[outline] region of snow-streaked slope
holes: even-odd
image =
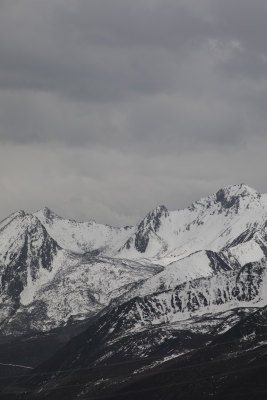
[[[158,290],[153,290],[154,292],[159,291],[162,286],[162,290],[167,290],[176,286],[181,283],[193,280],[199,278],[211,276],[216,273],[231,269],[231,267],[222,260],[217,254],[210,251],[199,251],[194,253],[189,256],[174,262],[168,265],[165,270],[149,281],[159,282],[159,286],[154,287]]]
[[[192,316],[225,311],[238,307],[246,307],[265,306],[267,301],[267,262],[265,260],[259,263],[255,263],[247,264],[239,270],[231,270],[209,277],[193,280],[179,285],[174,289],[141,297],[136,297],[121,305],[113,309],[110,313],[110,318],[115,321],[111,328],[117,331],[132,332],[143,328],[148,325],[155,325],[183,320]]]
[[[266,260],[267,252],[267,237],[264,230],[257,231],[248,237],[243,233],[235,242],[235,245],[224,250],[218,253],[209,250],[198,251],[171,263],[165,267],[163,271],[152,277],[144,281],[137,283],[115,300],[112,304],[119,304],[132,298],[138,296],[140,297],[174,288],[181,283],[188,282],[199,278],[210,277],[225,271],[233,270],[238,271],[246,264],[256,262],[260,262]]]
[[[26,282],[22,292],[20,294],[20,305],[26,306],[32,303],[34,299],[36,294],[40,289],[43,285],[50,284],[50,283],[61,268],[69,262],[69,257],[67,252],[61,249],[60,249],[55,256],[49,270],[45,269],[41,269],[39,270],[35,280],[29,279],[28,278]]]
[[[1,223],[0,236],[0,266],[1,276],[0,299],[0,323],[4,323],[1,329],[12,334],[12,325],[15,332],[24,333],[27,328],[45,330],[66,324],[71,319],[83,319],[104,308],[113,297],[122,294],[130,285],[139,280],[144,280],[163,269],[159,266],[120,259],[98,258],[89,253],[79,254],[62,249],[48,233],[46,229],[36,216],[22,212],[18,212],[9,217]]]
[[[94,221],[84,222],[78,222],[71,220],[61,218],[47,208],[44,208],[34,214],[40,221],[43,224],[50,235],[61,247],[67,250],[79,253],[91,252],[97,254],[114,254],[125,243],[133,232],[134,228],[132,227],[128,227],[118,228],[107,225],[99,224]]]
[[[26,286],[21,294],[21,304],[14,315],[2,326],[2,332],[7,333],[19,334],[31,331],[47,331],[77,320],[83,320],[102,310],[112,298],[128,290],[130,285],[137,281],[146,279],[161,271],[162,267],[154,265],[144,265],[134,261],[92,257],[90,256],[70,254],[64,250],[60,250],[55,258],[51,271],[41,275],[33,284]]]
[[[199,251],[174,262],[165,267],[163,271],[141,282],[138,282],[127,291],[115,299],[112,305],[119,304],[137,296],[142,297],[151,294],[173,289],[180,284],[186,282],[196,279],[206,277],[210,277],[215,274],[233,269],[241,268],[241,265],[236,260],[232,258],[230,263],[228,263],[229,259],[223,254],[220,255],[210,251]]]
[[[239,265],[244,265],[248,263],[253,262],[259,261],[265,257],[265,253],[263,247],[253,238],[253,239],[248,241],[229,248],[228,251],[224,251],[226,252],[228,257],[233,257],[241,264]],[[267,242],[266,244],[264,243],[266,250],[267,248]]]
[[[216,193],[200,200],[194,203],[189,207],[183,210],[175,211],[169,211],[163,206],[157,208],[151,213],[140,223],[135,232],[121,249],[119,253],[120,256],[131,258],[149,258],[166,265],[177,259],[182,258],[194,252],[205,249],[218,252],[236,239],[240,234],[248,229],[261,229],[267,219],[267,208],[266,195],[261,195],[253,189],[243,184],[228,187],[220,190]]]

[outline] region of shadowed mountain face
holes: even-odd
[[[0,226],[0,251],[1,287],[0,291],[1,303],[0,322],[4,323],[20,306],[21,296],[26,287],[31,287],[37,281],[40,274],[49,274],[52,269],[53,263],[60,249],[58,245],[48,234],[46,230],[36,217],[31,215],[27,215],[23,212],[18,212],[2,222]]]
[[[31,376],[23,381],[25,396],[18,398],[41,399],[56,399],[93,398],[152,399],[204,399],[211,396],[220,400],[229,397],[251,399],[254,395],[266,392],[266,382],[264,378],[266,373],[267,332],[266,307],[259,309],[234,309],[230,311],[194,317],[177,324],[166,324],[123,336],[119,340],[114,337],[108,339],[100,333],[98,337],[93,334],[93,327],[75,338],[51,359],[33,372]],[[107,352],[113,352],[113,358],[107,359]],[[106,345],[106,352],[102,350]],[[8,390],[12,392],[11,386]]]
[[[42,269],[47,271],[51,271],[54,258],[60,249],[58,245],[48,234],[43,226],[36,217],[21,212],[13,215],[6,223],[2,225],[0,233],[1,237],[1,274],[2,292],[16,299],[27,284],[29,282],[33,282],[37,279],[39,271]]]
[[[28,367],[34,367],[47,360],[34,371],[32,376],[15,385],[3,390],[2,394],[15,396],[16,391],[26,391],[28,398],[68,399],[113,394],[124,396],[124,389],[133,398],[135,385],[140,388],[140,394],[150,390],[153,378],[165,385],[175,388],[177,375],[167,372],[171,366],[190,369],[192,374],[182,373],[182,386],[180,399],[199,398],[195,389],[191,393],[186,381],[191,376],[196,380],[198,371],[192,364],[203,361],[204,380],[208,380],[207,387],[200,379],[199,390],[212,396],[220,396],[234,384],[230,379],[210,381],[211,358],[218,361],[213,364],[219,375],[231,370],[231,363],[240,370],[242,362],[254,363],[252,355],[260,349],[266,333],[266,309],[267,287],[267,197],[242,184],[228,187],[194,203],[185,210],[168,211],[165,206],[158,207],[147,215],[136,227],[115,228],[92,221],[80,222],[65,220],[46,208],[33,214],[15,213],[0,223],[0,252],[1,286],[0,327],[1,333],[0,350],[5,364],[29,363]],[[3,344],[12,342],[18,353],[18,362],[14,351],[6,352]],[[165,398],[159,386],[148,398]],[[170,390],[167,398],[176,398],[178,391]],[[261,361],[255,361],[255,371],[262,368]],[[28,357],[27,352],[34,348],[35,357]],[[23,339],[28,343],[23,354]],[[43,351],[43,345],[47,345],[47,355]],[[76,387],[66,391],[65,386]]]
[[[143,399],[205,399],[210,397],[216,399],[242,399],[265,398],[267,390],[265,377],[267,370],[267,309],[265,307],[244,318],[226,332],[220,335],[209,345],[195,352],[190,356],[174,362],[162,369],[154,372],[150,377],[142,377],[133,384],[126,385],[117,395],[123,399],[133,399],[137,397]]]

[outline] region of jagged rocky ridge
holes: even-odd
[[[220,277],[233,276],[248,263],[258,263],[265,259],[267,254],[267,196],[258,193],[244,184],[222,188],[215,194],[194,203],[186,209],[177,211],[168,211],[165,206],[158,207],[147,215],[141,223],[135,227],[115,228],[92,221],[81,223],[61,218],[47,208],[32,214],[21,212],[15,213],[0,224],[1,298],[1,328],[3,333],[24,333],[28,331],[45,331],[68,324],[72,321],[85,319],[104,309],[108,306],[108,310],[138,296],[142,298],[151,294],[175,289],[179,285],[204,277],[209,285]]]
[[[244,310],[249,306],[253,310],[257,307],[265,305],[267,300],[267,285],[266,262],[248,264],[239,271],[227,271],[222,274],[216,275],[211,278],[201,278],[179,285],[174,289],[142,297],[136,297],[104,314],[79,338],[73,340],[79,347],[79,351],[73,351],[69,349],[63,351],[63,356],[59,357],[60,365],[56,365],[55,360],[50,364],[53,369],[63,369],[67,366],[73,368],[80,366],[87,366],[93,363],[118,361],[118,352],[120,352],[120,360],[129,358],[129,352],[134,357],[138,356],[140,352],[153,353],[150,348],[156,345],[151,338],[155,332],[161,335],[160,344],[164,343],[174,336],[169,334],[183,329],[202,334],[212,333],[216,326],[217,332],[224,331],[236,323],[236,319],[232,320],[233,312],[228,310],[235,310],[242,306]],[[216,317],[218,322],[213,324],[209,321],[207,325],[202,322]],[[148,343],[144,345],[144,338],[147,338]],[[98,355],[96,349],[101,350]],[[128,340],[128,346],[124,345]],[[193,323],[193,327],[189,326]]]

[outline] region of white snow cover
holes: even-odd
[[[125,301],[136,296],[140,296],[140,297],[174,288],[181,283],[204,277],[212,276],[214,272],[210,264],[210,260],[205,251],[201,251],[194,253],[189,256],[171,263],[161,272],[142,282],[136,287],[132,288],[121,296],[120,302]]]
[[[161,220],[161,225],[157,233],[151,232],[149,242],[145,253],[138,252],[132,244],[129,249],[125,247],[120,251],[120,255],[129,258],[147,258],[155,260],[155,262],[165,265],[200,250],[206,250],[219,251],[229,244],[242,233],[249,228],[256,227],[261,228],[267,219],[267,195],[262,195],[246,185],[242,184],[228,187],[222,190],[226,202],[233,203],[229,208],[225,207],[218,199],[220,198],[220,191],[196,202],[184,210],[170,211],[167,217],[163,216]]]
[[[253,290],[257,288],[258,292],[250,301],[240,300],[233,295],[233,291],[236,287],[236,272],[232,271],[216,275],[209,278],[203,278],[195,281],[187,282],[184,285],[177,293],[180,299],[182,310],[174,303],[175,292],[173,290],[156,293],[140,300],[136,299],[136,304],[133,305],[133,309],[128,312],[127,319],[133,320],[130,330],[133,332],[143,328],[148,325],[156,325],[164,323],[171,323],[179,321],[183,321],[190,318],[204,315],[208,313],[212,314],[224,312],[240,307],[262,307],[266,305],[267,297],[267,263],[266,259],[262,264],[263,271],[262,276],[258,276],[258,271],[256,267],[251,271],[256,275],[251,278],[254,280]],[[248,293],[249,281],[243,280],[244,293]],[[199,299],[199,305],[195,305],[192,299]],[[207,301],[202,301],[204,296]],[[218,303],[218,299],[224,300]],[[190,307],[187,306],[190,302]]]
[[[71,255],[64,250],[60,250],[55,258],[52,271],[50,272],[43,270],[38,279],[33,283],[28,284],[20,295],[20,300],[23,307],[14,316],[10,321],[14,320],[21,311],[32,313],[39,302],[46,304],[46,315],[43,319],[42,324],[42,330],[48,330],[68,322],[69,318],[76,320],[84,319],[96,312],[102,310],[109,302],[114,297],[118,295],[125,290],[131,283],[146,279],[162,269],[154,265],[144,265],[134,261],[128,260],[120,260],[108,258],[87,259],[82,256],[76,255]]]
[[[27,215],[22,211],[13,214],[0,223],[0,260],[1,264],[7,265],[12,259],[12,254],[16,253],[18,248],[23,245],[25,237],[25,230],[30,226],[36,223],[32,215]]]
[[[62,250],[57,253],[54,259],[53,263],[53,267],[51,271],[44,269],[43,268],[39,270],[39,275],[35,281],[32,280],[31,275],[29,269],[27,272],[27,284],[23,290],[20,295],[20,302],[23,306],[27,306],[34,301],[36,294],[41,287],[46,284],[51,282],[59,269],[67,263],[69,262],[67,253]]]
[[[260,261],[265,256],[263,251],[259,244],[254,240],[249,241],[230,248],[228,254],[230,254],[238,260],[238,261],[242,266],[248,263]]]
[[[107,225],[99,224],[92,220],[88,222],[78,222],[71,220],[61,218],[47,208],[40,210],[34,214],[45,227],[50,236],[63,248],[78,253],[91,252],[95,250],[101,250],[102,254],[112,254],[120,249],[120,248],[127,240],[133,232],[134,228],[132,227],[118,228]]]

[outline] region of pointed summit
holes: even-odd
[[[229,196],[234,196],[232,195],[239,196],[245,196],[247,195],[258,196],[259,193],[257,191],[246,184],[245,183],[241,183],[241,184],[230,185],[220,189],[218,192],[222,191],[228,195]]]
[[[215,194],[215,198],[216,202],[221,204],[222,208],[227,209],[234,207],[237,211],[241,205],[249,207],[252,202],[260,199],[261,195],[254,189],[243,183],[238,185],[232,185],[221,189]]]
[[[40,211],[42,212],[44,216],[49,217],[54,213],[47,207],[45,207]]]
[[[156,232],[159,228],[161,224],[161,218],[167,217],[169,214],[168,210],[165,205],[161,205],[159,206],[158,206],[153,210],[147,214],[143,221],[139,224],[138,229],[147,230],[152,230]]]
[[[22,219],[27,215],[24,210],[20,210],[11,214],[7,217],[1,221],[0,222],[0,230],[2,229],[13,221],[13,220],[18,219]]]
[[[51,220],[55,218],[60,218],[59,216],[50,209],[48,207],[44,207],[44,208],[39,210],[32,215],[35,215],[42,223],[42,220]]]
[[[258,204],[262,196],[261,194],[254,189],[243,183],[240,184],[230,185],[220,189],[215,193],[207,197],[202,198],[192,204],[189,208],[190,210],[199,209],[205,210],[206,208],[210,209],[214,207],[218,211],[214,211],[221,213],[226,211],[228,213],[231,209],[236,213],[241,209],[248,209]]]
[[[159,229],[162,223],[162,219],[163,219],[169,216],[169,212],[166,206],[163,205],[156,207],[153,211],[149,212],[137,227],[137,231],[135,235],[134,244],[135,247],[138,252],[143,253],[146,251],[149,241],[151,234],[156,233]],[[127,249],[131,244],[131,238],[126,244]]]

